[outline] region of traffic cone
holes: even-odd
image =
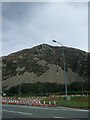
[[[55,108],[56,104],[56,101],[54,99],[54,103],[53,105]]]
[[[19,104],[20,105],[22,105],[22,101],[20,99]]]
[[[50,100],[48,106],[52,106],[51,103],[51,102]]]
[[[29,101],[28,99],[26,105],[29,105]]]
[[[39,102],[37,100],[36,102],[36,106],[39,106]]]
[[[8,104],[10,104],[11,100],[9,98]]]
[[[40,107],[41,103],[39,100],[39,103],[38,101]]]
[[[34,106],[34,101],[32,101],[31,104],[31,106]]]
[[[19,103],[17,99],[16,103],[18,106]]]
[[[43,105],[46,106],[45,100]]]

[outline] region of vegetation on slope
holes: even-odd
[[[2,69],[3,80],[12,76],[15,76],[17,73],[22,73],[22,75],[25,71],[32,72],[36,73],[38,76],[42,74],[48,70],[48,69],[47,65],[43,66],[37,64],[37,61],[42,60],[44,60],[48,63],[54,64],[58,65],[62,67],[62,69],[64,69],[63,62],[63,51],[62,47],[54,47],[44,44],[37,46],[31,49],[26,49],[10,55],[6,56],[4,56],[2,60],[3,62],[3,69]],[[79,73],[79,75],[86,78],[88,75],[87,69],[88,69],[87,61],[88,59],[87,60],[88,54],[86,52],[72,48],[69,48],[65,47],[64,50],[65,50],[65,54],[66,68],[71,68],[73,72]],[[25,69],[21,72],[21,70],[24,66]],[[17,69],[17,68],[19,68],[18,72]]]

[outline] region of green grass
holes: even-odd
[[[48,105],[50,99],[51,103],[52,101],[52,105],[54,100],[55,100],[57,105],[67,107],[81,108],[84,109],[90,109],[90,104],[89,103],[90,99],[90,95],[89,97],[85,96],[77,96],[75,97],[71,97],[71,100],[70,101],[66,101],[65,99],[61,97],[47,98],[45,99],[40,102],[44,103],[42,102],[45,100]]]

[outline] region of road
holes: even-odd
[[[77,120],[80,120],[80,118],[86,118],[85,120],[89,119],[88,118],[88,110],[75,109],[71,108],[61,107],[45,107],[41,106],[41,107],[34,106],[30,106],[16,105],[3,105],[2,108],[2,117],[5,118],[69,118],[67,119],[75,118],[75,119],[78,118]]]

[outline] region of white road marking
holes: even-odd
[[[23,114],[28,115],[32,115],[32,113],[27,113],[16,111],[4,110],[2,110],[2,111],[15,113]]]
[[[33,115],[30,113],[19,112],[17,113],[28,115]]]
[[[54,116],[54,118],[63,118],[65,117],[60,117]]]
[[[78,109],[73,108],[63,107],[59,107],[57,108],[62,108],[64,110],[70,110],[81,111],[86,112],[90,111],[90,110],[79,109],[77,108]]]
[[[85,110],[77,109],[73,109],[76,111],[88,112],[90,112],[90,110]]]

